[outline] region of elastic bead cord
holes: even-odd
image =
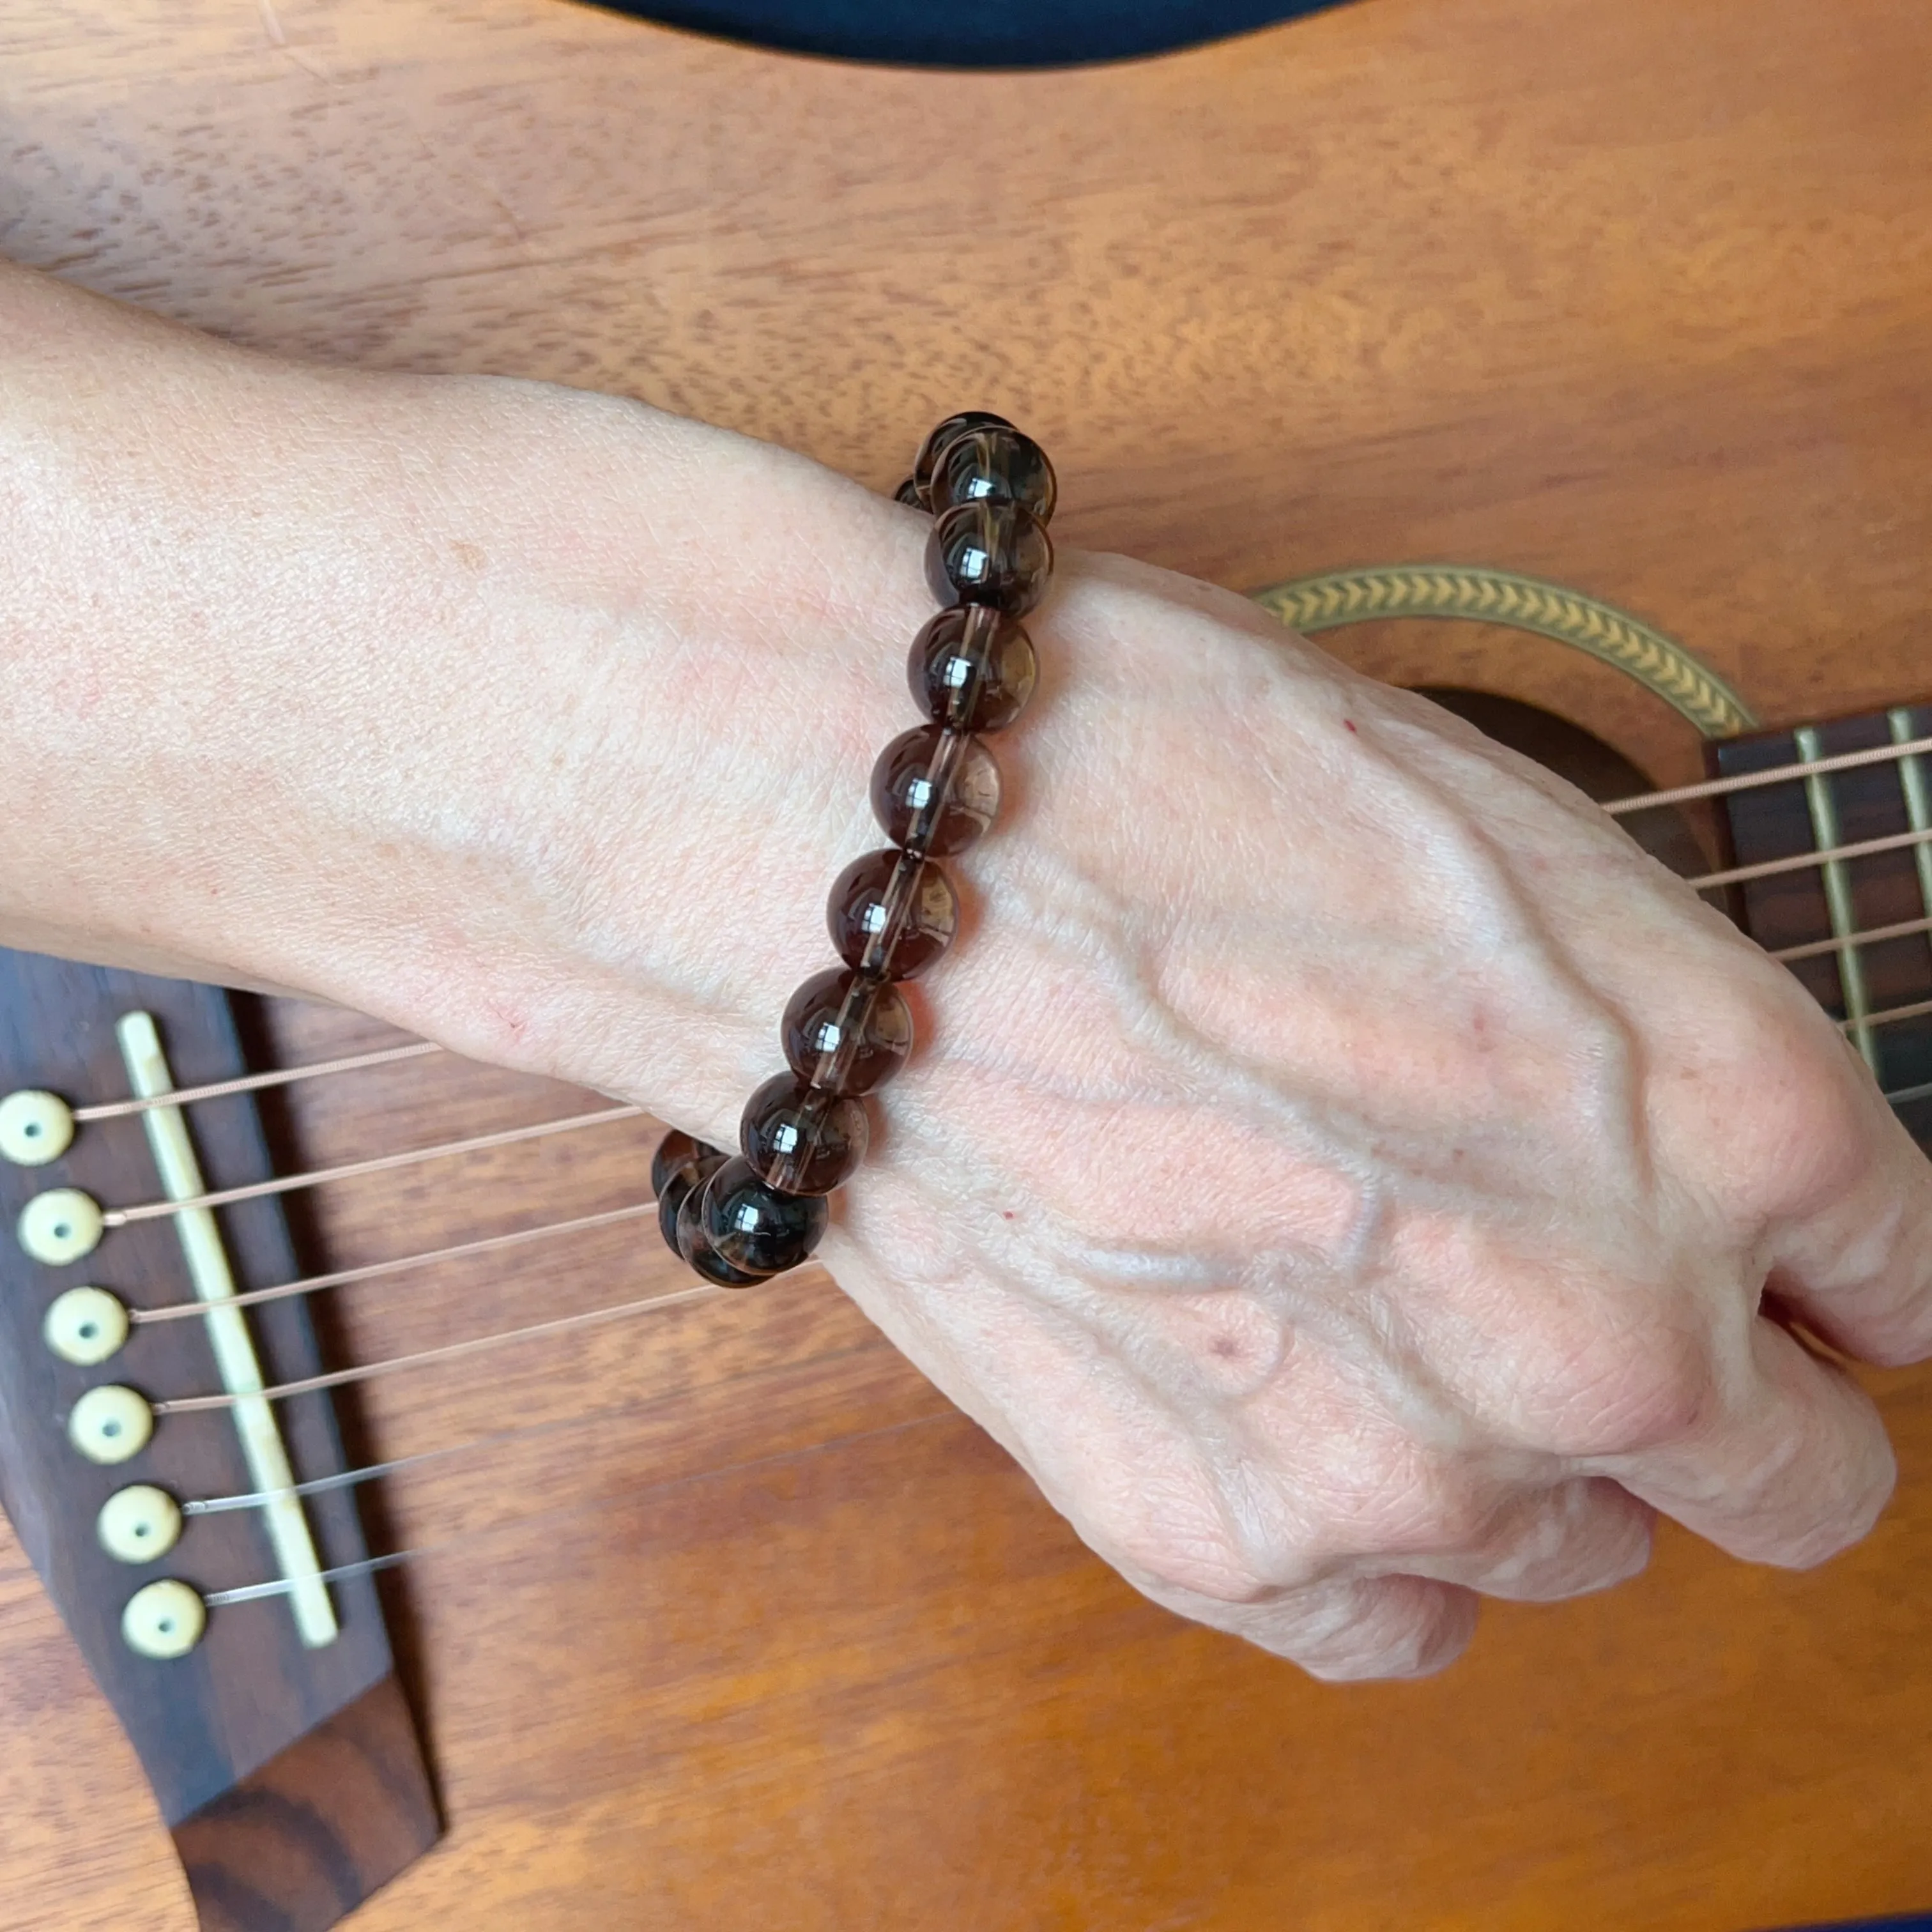
[[[808,979],[787,1003],[780,1034],[789,1070],[761,1084],[746,1106],[736,1156],[674,1131],[664,1137],[652,1161],[660,1227],[668,1245],[705,1279],[724,1286],[748,1287],[802,1263],[816,1246],[830,1217],[826,1199],[863,1159],[870,1133],[863,1096],[895,1074],[913,1046],[910,1014],[895,983],[926,970],[950,945],[958,922],[958,896],[937,860],[966,849],[990,826],[1000,800],[999,769],[980,738],[1013,722],[1030,697],[1037,674],[1033,644],[1018,620],[1046,593],[1053,551],[1046,530],[1058,493],[1053,469],[1040,447],[998,416],[974,411],[947,418],[927,436],[897,499],[933,514],[926,571],[944,608],[915,638],[907,666],[909,686],[926,720],[888,745],[872,774],[871,802],[891,846],[853,862],[833,885],[827,927],[844,964]]]

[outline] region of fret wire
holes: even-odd
[[[646,1117],[646,1109],[636,1106],[622,1106],[291,1175],[284,1176],[206,1194],[188,1202],[158,1201],[107,1211],[102,1217],[104,1226],[115,1228],[176,1214],[188,1208],[212,1208],[400,1168],[436,1159],[459,1156],[623,1120]]]
[[[1698,891],[1822,866],[1828,861],[1853,860],[1932,843],[1932,830],[1908,832],[1733,868],[1688,880],[1687,884]]]
[[[788,1450],[544,1510],[530,1511],[504,1518],[473,1532],[458,1532],[322,1572],[322,1581],[329,1583],[376,1574],[431,1554],[473,1546],[488,1538],[560,1517],[590,1515],[637,1502],[645,1496],[796,1460],[799,1456],[966,1419],[950,1405],[940,1411],[872,1429],[849,1432],[811,1444],[805,1450]],[[279,1580],[206,1593],[202,1600],[210,1608],[225,1608],[272,1598],[286,1593],[287,1584]]]
[[[1795,761],[1757,772],[1736,774],[1607,802],[1600,808],[1612,817],[1677,804],[1717,797],[1774,783],[1788,782],[1813,776],[1898,761],[1922,752],[1932,752],[1932,736],[1919,738],[1814,760]]]
[[[518,1342],[586,1329],[663,1309],[718,1298],[730,1292],[708,1282],[683,1289],[444,1345],[433,1348],[330,1372],[270,1387],[260,1393],[268,1400],[279,1400],[366,1382],[379,1377],[460,1359]],[[156,1417],[221,1411],[232,1406],[237,1398],[224,1394],[160,1400],[152,1405]]]
[[[616,1209],[327,1273],[237,1294],[230,1306],[247,1307],[373,1280],[447,1261],[501,1250],[554,1237],[591,1231],[656,1215],[655,1201]],[[147,1309],[129,1309],[129,1320],[135,1325],[194,1318],[205,1312],[205,1305],[197,1301],[183,1301]]]
[[[1857,930],[1846,934],[1770,951],[1768,956],[1775,961],[1790,964],[1811,957],[1904,937],[1932,932],[1932,915],[1880,927]]]
[[[176,1090],[162,1099],[134,1098],[75,1108],[72,1115],[76,1124],[90,1124],[139,1114],[160,1106],[180,1106],[280,1087],[308,1080],[356,1072],[446,1052],[434,1042],[420,1042],[326,1061],[266,1071]]]

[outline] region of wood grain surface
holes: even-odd
[[[794,444],[884,488],[923,424],[960,403],[1016,414],[1061,459],[1066,540],[1126,550],[1241,587],[1346,564],[1444,556],[1544,574],[1622,602],[1685,640],[1776,722],[1924,696],[1932,346],[1932,14],[1916,0],[1378,0],[1190,55],[1089,73],[978,78],[842,70],[728,49],[536,0],[132,0],[112,6],[16,0],[0,22],[0,250],[253,344],[379,365],[514,372],[627,392]],[[1869,1544],[1816,1575],[1748,1570],[1667,1534],[1649,1575],[1612,1597],[1552,1610],[1494,1609],[1468,1660],[1427,1685],[1331,1689],[1142,1604],[1087,1556],[1006,1462],[812,1274],[762,1294],[366,1388],[346,1418],[360,1454],[424,1453],[496,1431],[490,1451],[418,1462],[371,1498],[372,1538],[437,1546],[388,1592],[392,1626],[442,1778],[450,1838],[364,1910],[367,1929],[577,1928],[1430,1932],[1725,1932],[1930,1904],[1932,1376],[1877,1378],[1904,1470],[1899,1502]],[[0,1928],[186,1932],[188,1898],[126,1748],[20,1557],[0,1562]],[[297,1224],[310,1260],[350,1262],[638,1198],[650,1135],[626,1126],[325,1190]],[[325,1346],[360,1360],[672,1285],[648,1229],[350,1291],[322,1312]],[[1688,730],[1606,670],[1539,644],[1460,626],[1338,633],[1334,647],[1380,674],[1528,696],[1594,728],[1664,781],[1697,775]],[[313,1089],[280,1112],[286,1158],[318,1162],[574,1110],[580,1097],[443,1060]],[[264,1052],[305,1058],[379,1037],[353,1018],[288,1004],[262,1010]]]

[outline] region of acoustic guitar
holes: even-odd
[[[652,1222],[649,1121],[609,1102],[466,1064],[346,1013],[10,956],[0,964],[1,1093],[0,1161],[0,1486],[19,1540],[0,1543],[0,1925],[13,1932],[244,1928],[846,1928],[1737,1932],[1931,1906],[1932,1376],[1871,1374],[1902,1461],[1899,1497],[1868,1543],[1814,1574],[1748,1568],[1666,1528],[1649,1574],[1616,1593],[1557,1607],[1492,1606],[1469,1658],[1426,1684],[1334,1688],[1144,1604],[1086,1553],[1008,1462],[810,1270],[753,1295],[693,1294]],[[1159,61],[1064,74],[971,76],[838,68],[714,44],[547,0],[147,0],[110,9],[16,0],[0,30],[0,252],[246,342],[376,366],[511,372],[626,392],[786,442],[887,490],[924,422],[962,400],[1012,415],[1062,458],[1065,536],[1256,590],[1373,674],[1430,689],[1605,795],[1693,792],[1624,820],[1791,963],[1922,1135],[1932,1065],[1928,607],[1932,16],[1914,0],[1381,0]]]

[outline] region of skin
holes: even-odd
[[[1864,1534],[1892,1486],[1891,1452],[1870,1402],[1803,1334],[1872,1362],[1914,1360],[1932,1348],[1932,1174],[1834,1028],[1797,987],[1574,791],[1418,700],[1363,681],[1227,593],[1115,558],[1063,552],[1052,593],[1030,623],[1043,668],[1031,709],[995,746],[1007,790],[997,830],[952,867],[968,909],[958,944],[912,989],[922,1047],[880,1100],[874,1156],[838,1202],[820,1256],[873,1320],[1020,1460],[1088,1543],[1156,1599],[1336,1678],[1414,1674],[1443,1666],[1468,1640],[1480,1594],[1546,1599],[1610,1586],[1642,1568],[1659,1510],[1744,1558],[1809,1565]],[[244,354],[22,273],[0,270],[0,936],[10,944],[316,995],[381,1016],[468,1054],[587,1084],[726,1144],[746,1094],[778,1065],[774,1022],[793,985],[828,962],[823,895],[846,861],[881,842],[865,800],[872,759],[913,717],[899,665],[924,618],[923,520],[794,456],[620,400],[500,380],[404,378],[292,366]]]

